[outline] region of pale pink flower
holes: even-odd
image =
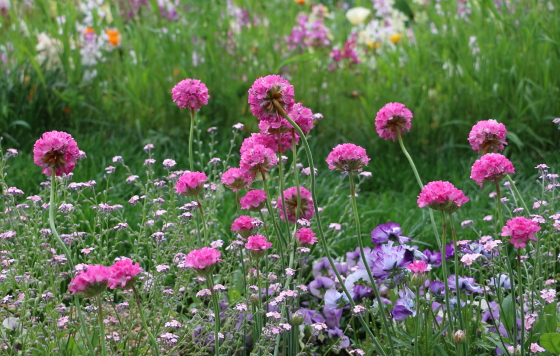
[[[241,170],[245,172],[252,177],[255,177],[258,173],[263,174],[266,172],[268,172],[270,167],[277,165],[278,159],[274,151],[262,145],[254,145],[252,148],[242,153],[241,156],[240,166]]]
[[[235,192],[249,187],[252,181],[250,176],[240,168],[231,168],[222,174],[221,180],[224,185],[228,188]]]
[[[411,128],[411,120],[413,117],[412,113],[406,108],[404,104],[398,103],[388,103],[378,112],[375,121],[376,130],[380,137],[386,139],[392,139],[394,143],[396,139],[401,136],[403,130],[409,131]]]
[[[192,110],[199,110],[203,105],[207,105],[209,97],[206,85],[199,80],[195,79],[186,79],[179,82],[172,90],[172,95],[173,101],[177,104],[179,108],[184,109],[188,108]]]
[[[202,190],[204,186],[204,182],[207,180],[207,176],[203,173],[199,172],[187,172],[182,175],[179,179],[175,185],[175,189],[177,194],[181,195],[192,196],[198,195]]]
[[[528,240],[532,240],[536,242],[535,233],[542,229],[536,222],[531,220],[524,217],[516,217],[511,219],[506,222],[506,226],[502,227],[502,231],[501,236],[511,236],[510,242],[518,249],[522,247],[525,247]]]
[[[123,289],[131,289],[134,284],[136,277],[142,270],[139,263],[134,264],[132,260],[127,258],[125,258],[118,261],[110,267],[110,276],[108,280],[108,285],[110,289],[122,288]]]
[[[266,201],[267,196],[265,191],[261,190],[251,190],[243,197],[240,200],[241,209],[246,210],[257,212],[261,210],[264,206]]]
[[[515,170],[511,162],[503,155],[496,153],[492,153],[484,155],[473,164],[470,178],[476,181],[482,189],[482,183],[500,180],[509,173],[515,173]]]
[[[278,121],[282,118],[282,113],[279,113],[277,106],[286,113],[291,110],[294,104],[294,87],[288,81],[277,75],[269,75],[269,76],[258,78],[249,90],[248,102],[253,115],[257,116],[259,120]]]
[[[346,172],[355,171],[361,171],[363,167],[367,165],[370,160],[364,148],[350,143],[346,144],[337,145],[329,155],[326,160],[329,169]]]
[[[190,251],[185,260],[184,267],[193,268],[197,272],[202,275],[206,275],[212,271],[215,265],[220,259],[221,253],[217,250],[212,248],[204,247],[202,249]]]
[[[275,152],[278,151],[278,142],[276,137],[272,135],[260,133],[252,133],[251,136],[247,137],[242,143],[240,150],[241,155],[247,151],[251,150],[254,146],[260,145],[264,146],[270,149]]]
[[[73,170],[80,155],[76,141],[68,134],[64,132],[54,131],[43,133],[41,138],[36,141],[33,151],[34,157],[34,163],[42,168],[42,174],[51,175],[51,171],[54,167],[55,176],[61,176],[64,174],[68,174]]]
[[[100,265],[87,265],[86,270],[81,272],[72,279],[69,285],[69,290],[74,294],[80,292],[87,298],[96,296],[105,290],[108,285],[108,280],[112,274],[108,267]]]
[[[283,194],[286,205],[287,220],[296,224],[297,219],[301,218],[309,220],[314,216],[314,204],[312,198],[312,194],[306,188],[299,186],[300,198],[300,204],[298,207],[298,187],[292,187],[285,190]],[[277,206],[281,219],[286,219],[284,215],[284,209],[282,201],[282,196],[279,196],[277,202]]]
[[[422,274],[430,270],[430,266],[424,262],[422,261],[416,261],[411,263],[405,268],[409,269],[412,273],[418,274]]]
[[[473,150],[485,154],[490,150],[495,152],[504,150],[504,145],[507,145],[506,138],[507,131],[505,125],[496,121],[496,120],[491,119],[480,121],[473,126],[469,134],[468,140]]]
[[[482,256],[482,255],[478,253],[474,253],[472,254],[466,254],[461,258],[461,262],[465,263],[465,265],[470,266],[480,257]]]
[[[423,187],[417,201],[419,207],[422,208],[426,206],[435,210],[442,210],[449,213],[455,212],[461,205],[469,201],[469,199],[464,195],[462,191],[454,187],[453,183],[442,181],[435,181],[427,184]]]
[[[546,350],[536,343],[531,343],[530,348],[531,352],[534,353],[546,352]]]
[[[301,228],[296,232],[295,236],[298,240],[300,244],[306,244],[311,245],[315,244],[318,240],[313,231],[309,228]]]

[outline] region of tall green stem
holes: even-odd
[[[105,331],[103,319],[102,306],[102,302],[99,293],[96,297],[97,302],[98,306],[98,319],[100,331],[100,336],[99,338],[101,346],[101,351],[103,356],[107,355],[106,349],[105,336]]]
[[[455,325],[455,321],[452,314],[449,299],[449,297],[448,272],[446,254],[446,246],[447,228],[447,224],[445,216],[445,212],[441,211],[442,219],[442,241],[443,243],[440,248],[442,261],[442,272],[444,284],[445,291],[445,295],[444,295],[449,323],[452,328],[453,332],[447,332],[451,339],[453,333],[456,329]],[[443,325],[443,319],[442,322]]]
[[[218,356],[219,354],[219,339],[220,321],[221,323],[220,316],[220,306],[217,297],[217,291],[214,290],[214,285],[213,276],[211,272],[208,276],[208,285],[211,292],[214,311],[215,316],[214,320],[215,320],[214,326],[215,336],[214,334],[215,340],[215,355]]]
[[[144,329],[148,335],[153,348],[156,355],[159,356],[159,349],[155,338],[148,327],[146,321],[141,303],[138,291],[135,285],[132,286],[139,312],[141,317],[142,325]]]
[[[517,253],[517,265],[519,292],[520,311],[521,327],[521,336],[519,344],[521,345],[521,356],[525,356],[525,348],[524,344],[525,334],[525,325],[524,321],[525,317],[524,308],[524,299],[523,290],[522,277],[521,260],[520,251],[518,248]],[[514,318],[514,322],[516,325],[516,321]]]
[[[461,298],[459,282],[459,262],[458,258],[457,237],[454,221],[451,212],[448,215],[450,222],[451,229],[454,248],[455,276],[456,287],[457,309],[458,317],[460,325],[461,330],[466,333],[466,337],[465,342],[462,343],[463,355],[467,355],[469,335],[467,334],[467,330],[463,319],[461,302]]]
[[[189,135],[189,152],[190,168],[191,172],[194,171],[194,165],[193,146],[194,126],[195,115],[195,111],[192,109],[190,110],[191,114],[190,130]]]
[[[272,220],[274,229],[275,229],[278,236],[281,241],[284,245],[285,246],[287,246],[287,242],[284,237],[279,226],[277,224],[274,209],[273,211],[272,206],[270,200],[270,195],[267,182],[266,177],[264,172],[261,172],[262,179],[263,183],[263,187],[266,193],[266,200],[267,209]]]
[[[498,180],[494,180],[497,196],[497,201],[498,219],[498,229],[501,229],[504,225],[502,209],[501,195],[501,191],[499,185]]]
[[[208,244],[208,236],[206,220],[201,202],[197,194],[195,196],[199,209],[201,215],[201,219],[203,228],[204,238],[204,243],[207,244]]]

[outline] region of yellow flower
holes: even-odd
[[[399,33],[389,36],[390,41],[394,44],[397,44],[400,40],[402,38],[402,34],[398,34]]]
[[[381,47],[381,43],[380,42],[366,41],[366,43],[371,49],[375,50]]]

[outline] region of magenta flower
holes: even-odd
[[[507,145],[506,138],[507,131],[505,125],[492,119],[490,120],[486,120],[480,121],[473,126],[469,134],[468,140],[473,149],[479,153],[486,154],[489,150],[493,150],[495,152],[504,150],[504,145]]]
[[[245,215],[241,215],[243,216],[238,217],[232,224],[231,232],[232,231],[239,233],[242,237],[246,238],[252,235],[253,235],[254,229],[255,227],[253,223],[253,219],[249,216]]]
[[[56,177],[64,174],[68,174],[74,169],[76,162],[80,156],[80,151],[76,142],[68,133],[57,131],[44,132],[42,137],[36,141],[33,151],[34,157],[34,163],[42,168],[42,174],[51,175],[51,169],[54,168]]]
[[[318,241],[317,237],[316,237],[314,232],[309,228],[301,228],[296,232],[295,236],[298,240],[300,244],[305,244],[312,245]]]
[[[69,285],[69,290],[74,294],[80,292],[87,298],[94,297],[106,290],[111,273],[110,269],[108,267],[100,265],[89,265],[81,272],[72,279]]]
[[[248,241],[245,245],[245,248],[249,249],[253,257],[261,257],[267,249],[268,250],[272,245],[271,242],[267,241],[266,237],[261,235],[248,236]]]
[[[204,186],[204,182],[207,180],[207,176],[203,173],[199,172],[185,172],[179,179],[175,185],[176,194],[190,196],[195,196],[199,194],[202,190]]]
[[[311,192],[301,186],[299,187],[300,193],[300,206],[298,206],[297,191],[297,187],[293,187],[289,188],[284,191],[284,199],[286,204],[286,208],[287,220],[296,224],[297,219],[304,219],[308,220],[312,218],[314,214],[314,205]],[[277,202],[277,207],[279,211],[281,219],[286,219],[284,215],[284,210],[281,196],[279,196]]]
[[[242,170],[239,168],[231,168],[222,174],[221,180],[224,185],[228,188],[235,192],[249,187],[252,181],[250,177]]]
[[[522,247],[526,247],[526,244],[528,240],[536,241],[534,234],[542,229],[537,223],[530,219],[523,217],[516,217],[511,219],[506,222],[506,226],[502,227],[502,231],[501,236],[511,236],[510,242],[518,249]]]
[[[413,273],[418,274],[422,274],[428,271],[429,271],[429,265],[422,261],[416,261],[405,267],[407,268]]]
[[[335,169],[342,172],[359,171],[370,161],[364,148],[350,143],[337,145],[329,155],[326,160],[328,164],[328,168],[332,170]]]
[[[139,263],[133,264],[133,260],[126,258],[118,261],[110,267],[110,276],[108,280],[108,285],[110,289],[122,288],[123,289],[131,289],[135,282],[137,276],[142,270]]]
[[[261,190],[251,190],[242,198],[240,200],[241,209],[246,210],[255,211],[253,212],[258,212],[264,207],[267,196],[265,191]]]
[[[462,191],[454,187],[453,183],[442,181],[435,181],[427,184],[423,187],[417,201],[419,207],[422,208],[426,206],[434,210],[442,210],[448,213],[453,213],[463,204],[469,201]]]
[[[209,274],[213,270],[215,265],[220,260],[221,252],[213,248],[203,247],[202,249],[190,251],[187,256],[185,261],[184,266],[188,268],[192,268],[197,273],[204,276]]]
[[[242,154],[258,145],[261,145],[274,151],[274,152],[278,151],[278,143],[277,139],[272,135],[260,133],[252,133],[250,137],[246,138],[243,142],[240,149],[240,153]]]
[[[278,111],[278,106],[286,113],[290,111],[294,104],[294,87],[288,81],[277,75],[269,75],[269,76],[258,78],[249,90],[248,102],[253,115],[257,116],[259,120],[274,121],[278,121],[283,117],[281,112]]]
[[[203,105],[207,105],[210,97],[208,94],[208,90],[204,83],[199,80],[193,79],[186,79],[179,82],[172,90],[172,95],[173,101],[177,104],[179,108],[184,109],[189,108],[194,111],[200,109]]]
[[[268,169],[278,163],[278,159],[274,151],[262,145],[255,145],[250,149],[246,151],[241,154],[240,168],[252,177],[255,177],[258,173],[262,174],[270,170]]]
[[[380,137],[386,139],[392,139],[394,143],[396,139],[401,136],[403,130],[409,131],[411,128],[411,120],[413,117],[412,113],[406,108],[404,104],[398,103],[388,103],[378,112],[375,121],[376,130]]]
[[[300,127],[304,134],[306,134],[312,129],[314,125],[313,114],[311,110],[305,107],[300,103],[296,103],[288,113],[289,117],[296,122],[296,124]]]
[[[477,182],[482,189],[482,183],[500,180],[509,173],[515,173],[515,170],[511,162],[503,155],[496,153],[492,153],[484,155],[473,164],[470,178]]]

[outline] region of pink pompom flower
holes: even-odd
[[[265,190],[251,190],[243,197],[240,200],[241,209],[246,210],[255,211],[253,212],[258,212],[264,207],[266,200],[267,196]]]
[[[217,250],[213,248],[203,247],[202,249],[190,251],[187,256],[184,264],[186,268],[191,268],[200,275],[205,276],[212,272],[217,262],[220,261],[221,253]]]
[[[108,285],[110,289],[122,288],[123,289],[131,289],[136,281],[136,276],[143,270],[138,263],[134,264],[132,260],[127,258],[125,258],[116,262],[116,263],[109,267],[110,271],[110,276],[108,280]]]
[[[199,80],[195,79],[186,79],[179,82],[172,90],[172,97],[174,102],[182,109],[190,108],[192,110],[199,110],[203,105],[207,105],[209,97],[206,85]]]
[[[331,152],[326,159],[329,169],[345,172],[356,171],[362,171],[363,166],[366,166],[370,160],[364,148],[350,143],[337,145]]]
[[[401,136],[403,130],[409,131],[411,128],[411,120],[413,117],[411,111],[406,108],[404,104],[398,103],[388,103],[377,113],[375,121],[376,130],[380,137],[386,139],[392,139],[394,143],[397,138]]]
[[[245,248],[249,249],[253,257],[260,257],[264,255],[265,251],[269,249],[272,245],[272,243],[268,241],[265,236],[259,235],[255,235],[253,236],[249,236],[246,245],[245,243]]]
[[[245,215],[241,215],[243,216],[238,217],[232,224],[231,232],[232,231],[239,233],[242,237],[246,238],[254,234],[254,233],[256,229],[255,225],[253,223],[253,218],[249,216]]]
[[[536,241],[534,234],[542,229],[537,223],[530,219],[523,217],[516,217],[511,219],[506,222],[506,226],[502,227],[502,231],[501,236],[511,236],[510,242],[518,249],[526,246],[528,240]]]
[[[242,154],[258,145],[262,145],[276,152],[278,149],[278,144],[277,140],[273,135],[261,133],[253,133],[243,141],[240,149],[240,153]]]
[[[262,145],[255,145],[250,149],[246,151],[241,154],[240,168],[252,177],[255,177],[258,173],[263,174],[269,171],[269,168],[277,164],[278,163],[278,159],[274,151]]]
[[[248,101],[252,114],[258,117],[259,120],[274,121],[280,121],[283,113],[278,111],[280,109],[285,113],[289,112],[292,108],[294,104],[294,88],[289,82],[278,75],[269,75],[269,76],[258,78],[249,90]]]
[[[304,134],[306,134],[313,128],[314,124],[314,120],[312,111],[308,108],[304,107],[301,103],[296,103],[288,113],[289,117],[296,122],[296,124],[300,127]]]
[[[434,181],[425,185],[422,189],[417,201],[419,207],[422,208],[426,206],[434,210],[443,210],[444,212],[451,213],[455,212],[461,205],[469,201],[462,191],[454,187],[452,183],[444,181]]]
[[[301,228],[296,232],[295,236],[298,240],[300,244],[306,244],[311,245],[315,244],[318,240],[313,231],[309,228]]]
[[[312,198],[312,194],[306,188],[299,186],[300,194],[300,204],[298,207],[297,187],[293,187],[289,188],[284,191],[284,200],[286,204],[286,210],[287,220],[296,224],[297,219],[304,219],[308,220],[312,218],[314,214],[314,204]],[[277,206],[281,219],[285,220],[283,203],[282,202],[282,196],[279,196],[277,202]]]
[[[424,273],[428,271],[429,271],[429,265],[422,261],[417,261],[410,263],[406,268],[410,270],[413,273],[417,274]]]
[[[507,131],[505,125],[492,119],[490,120],[486,120],[480,121],[473,126],[469,134],[468,140],[473,150],[477,151],[479,153],[486,154],[489,150],[493,150],[495,152],[504,150],[504,145],[507,145],[506,138]]]
[[[58,131],[52,131],[43,133],[42,137],[37,140],[34,146],[33,152],[34,156],[34,163],[42,168],[42,174],[51,175],[51,169],[54,169],[56,177],[65,174],[69,174],[74,168],[76,163],[80,156],[80,151],[76,142],[70,134]]]
[[[249,175],[247,175],[244,171],[239,168],[231,168],[222,174],[221,180],[224,185],[228,188],[235,192],[249,187],[252,181]]]
[[[87,298],[94,297],[105,291],[108,285],[108,281],[111,275],[111,271],[108,267],[100,265],[89,265],[72,279],[69,285],[69,290],[74,294],[80,292]]]
[[[177,194],[181,195],[190,196],[195,196],[199,194],[203,190],[207,177],[204,173],[198,172],[186,172],[180,177],[175,185],[175,189]]]
[[[473,164],[470,178],[477,182],[482,189],[482,183],[500,180],[509,173],[515,173],[515,170],[511,162],[503,155],[496,153],[492,153],[484,155]]]

